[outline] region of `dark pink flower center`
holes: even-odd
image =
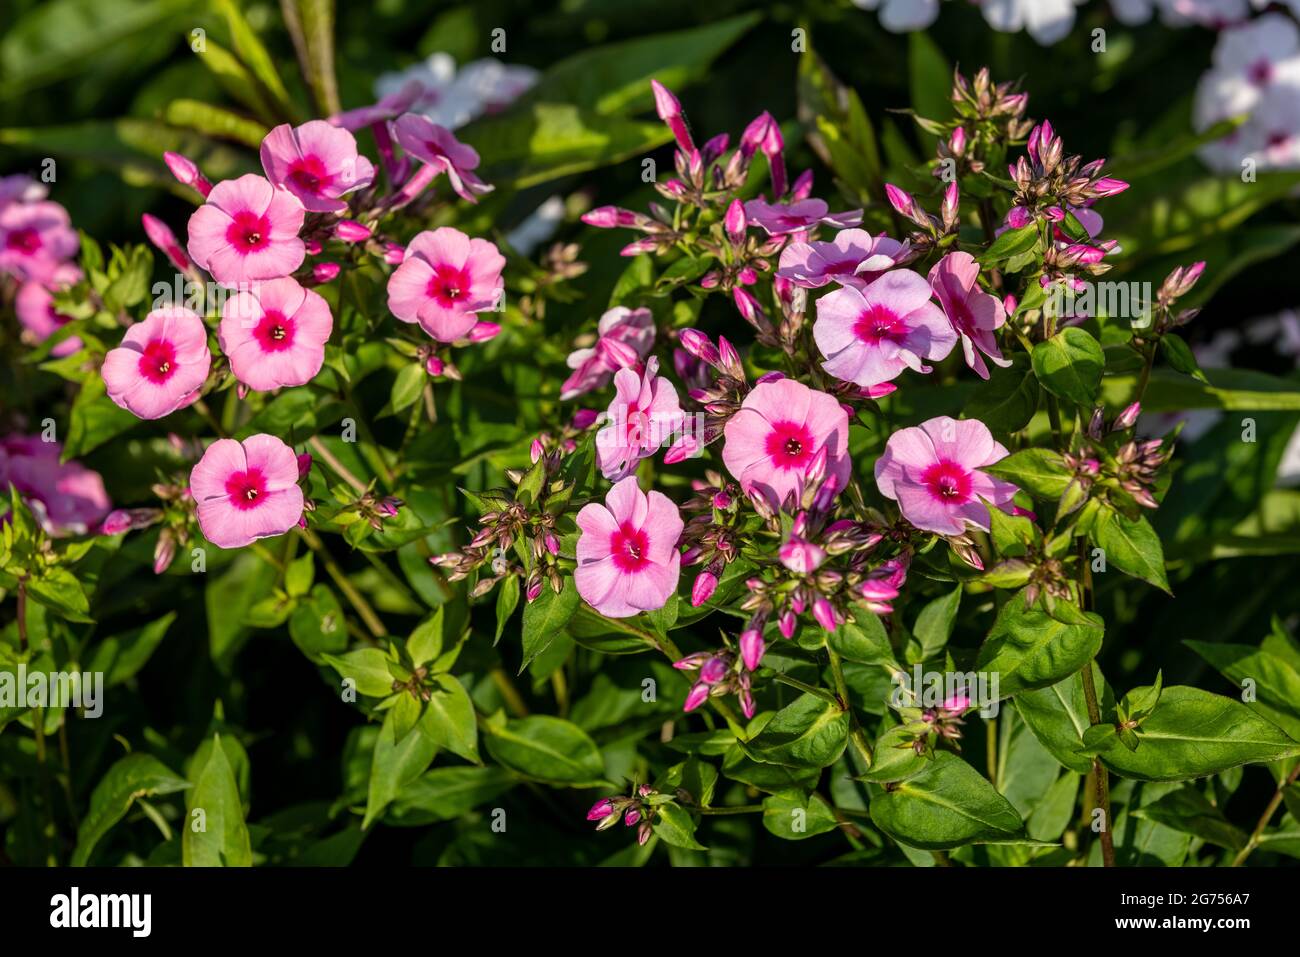
[[[288,349],[294,342],[295,324],[293,319],[273,310],[265,313],[254,330],[253,335],[265,352],[278,352]]]
[[[265,500],[267,491],[265,478],[261,470],[254,468],[245,471],[232,473],[226,481],[225,488],[230,502],[237,510],[247,510],[255,508]]]
[[[241,254],[248,254],[265,248],[270,242],[271,225],[268,219],[249,210],[244,210],[234,215],[226,234],[227,241]]]
[[[765,440],[765,450],[773,466],[782,469],[803,469],[808,463],[816,452],[815,439],[805,424],[787,421],[774,423]]]
[[[959,333],[970,336],[975,327],[974,316],[965,298],[950,300],[947,304],[949,309],[948,318]]]
[[[177,369],[175,348],[168,340],[157,339],[148,343],[144,349],[138,364],[139,373],[153,384],[162,384],[169,380]]]
[[[1264,86],[1269,82],[1273,74],[1273,69],[1271,63],[1266,57],[1262,57],[1248,67],[1247,74],[1249,81],[1253,84],[1259,86]]]
[[[332,182],[334,177],[329,173],[324,164],[316,155],[309,155],[293,161],[289,166],[288,180],[304,192],[314,195],[319,195]]]
[[[826,275],[840,276],[849,275],[853,275],[859,263],[855,258],[837,260],[828,262],[824,271]]]
[[[929,466],[922,472],[921,479],[922,483],[936,500],[948,505],[959,505],[964,504],[971,499],[971,473],[958,463],[948,460],[942,460]]]
[[[440,265],[435,267],[427,287],[427,295],[444,307],[448,308],[463,300],[469,295],[471,280],[467,270],[463,267],[459,269],[449,265]]]
[[[35,253],[41,248],[42,244],[39,232],[32,228],[22,228],[9,233],[6,240],[7,248],[29,254]]]
[[[625,522],[611,535],[610,544],[611,556],[616,567],[623,572],[636,572],[650,563],[648,556],[649,542],[644,530],[635,528]]]
[[[785,231],[793,231],[805,228],[809,225],[809,220],[807,217],[790,214],[776,214],[771,220],[773,224],[778,230]]]
[[[859,340],[869,345],[878,345],[885,340],[902,343],[908,331],[902,317],[884,305],[872,305],[863,311],[855,322],[853,332]]]

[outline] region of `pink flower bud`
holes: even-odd
[[[690,153],[695,152],[695,148],[683,116],[680,102],[669,90],[656,80],[652,78],[651,85],[654,95],[656,111],[661,120],[665,122],[673,133],[679,147],[685,152]]]
[[[1132,428],[1135,424],[1141,412],[1141,402],[1134,402],[1123,410],[1115,420],[1112,427],[1113,430],[1126,430]]]
[[[395,243],[386,243],[384,249],[384,260],[387,264],[394,265],[399,265],[404,261],[405,249],[402,245]]]
[[[311,238],[304,240],[304,247],[305,251],[308,256],[314,256],[318,255],[323,251],[323,247],[320,241]]]
[[[129,530],[132,526],[132,519],[130,514],[127,510],[119,509],[109,513],[101,523],[100,534],[109,535],[116,535]]]
[[[353,220],[342,220],[335,227],[334,233],[341,240],[348,243],[362,242],[371,237],[373,231],[368,227]]]
[[[746,669],[753,671],[757,669],[765,653],[765,644],[760,630],[750,628],[741,633],[739,642],[742,661]]]
[[[738,247],[743,243],[746,232],[746,214],[743,205],[739,199],[733,199],[727,210],[724,221],[724,225],[728,238],[734,247]]]
[[[699,681],[709,685],[715,685],[725,678],[729,669],[729,664],[726,659],[715,656],[709,658],[700,669]]]
[[[606,817],[614,811],[614,806],[610,798],[603,798],[594,804],[587,813],[587,820],[591,821],[598,820]]]
[[[682,329],[679,335],[679,339],[682,346],[687,352],[699,359],[711,365],[716,365],[720,360],[719,352],[707,335],[694,328]]]
[[[705,569],[696,578],[692,587],[691,602],[692,606],[697,607],[707,602],[714,592],[718,583],[717,576]]]
[[[501,330],[501,326],[496,323],[484,321],[480,321],[471,329],[468,337],[471,343],[479,343],[488,341],[497,336]]]
[[[526,592],[526,601],[529,603],[535,601],[542,591],[543,583],[540,578],[535,581],[529,583]]]
[[[1096,181],[1092,187],[1092,194],[1099,197],[1106,197],[1115,195],[1128,189],[1130,184],[1124,181],[1114,178],[1106,177]]]
[[[914,201],[909,193],[891,184],[886,183],[885,188],[888,200],[897,213],[909,219],[913,218],[914,212]]]
[[[146,234],[152,244],[165,254],[171,263],[179,270],[183,272],[188,271],[191,265],[189,258],[178,242],[172,230],[163,222],[150,214],[142,214],[142,224]]]
[[[689,712],[695,710],[708,699],[710,690],[709,685],[702,682],[698,682],[691,687],[684,702],[683,711]]]
[[[341,268],[338,263],[330,262],[321,262],[314,265],[312,269],[312,277],[314,282],[319,283],[327,283],[337,277]]]
[[[812,612],[814,617],[822,628],[829,632],[835,631],[838,625],[837,615],[831,603],[823,596],[819,595],[813,604]]]
[[[945,699],[941,706],[942,710],[950,713],[957,714],[963,713],[971,707],[971,699],[965,694],[957,693]]]
[[[169,151],[164,153],[164,160],[169,170],[180,184],[193,188],[206,198],[211,191],[212,185],[203,175],[193,161],[181,154]]]
[[[313,462],[312,454],[304,452],[297,455],[297,464],[299,480],[305,479],[309,475]]]
[[[164,528],[156,544],[154,555],[153,571],[157,575],[162,574],[170,565],[175,557],[176,539],[170,528]]]

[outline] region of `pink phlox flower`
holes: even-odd
[[[478,153],[471,147],[459,141],[450,130],[433,122],[423,115],[408,113],[398,118],[394,125],[394,133],[398,143],[412,155],[420,159],[436,170],[446,173],[456,194],[468,202],[477,203],[477,197],[493,190],[492,186],[483,182],[473,171],[478,167],[480,160]]]
[[[892,380],[908,368],[925,374],[933,370],[923,360],[941,360],[949,354],[959,337],[941,311],[931,300],[932,290],[924,278],[911,270],[897,269],[886,273],[863,290],[847,285],[816,300],[817,317],[813,328],[814,338],[825,360],[822,367],[835,378],[867,388]]]
[[[629,368],[620,369],[614,376],[616,394],[607,411],[607,423],[596,435],[596,455],[599,466],[606,479],[617,481],[633,472],[642,458],[652,456],[666,440],[681,430],[683,418],[676,389],[667,378],[658,376],[658,359],[652,355],[646,362],[642,375]]]
[[[56,311],[54,300],[54,292],[73,286],[83,278],[81,270],[71,263],[64,263],[57,267],[45,282],[27,281],[20,286],[15,299],[14,306],[19,322],[37,343],[43,342],[69,322],[71,318]],[[81,348],[82,344],[79,338],[72,336],[56,344],[51,350],[51,356],[60,357],[69,355]]]
[[[895,265],[908,252],[908,246],[882,234],[874,236],[862,229],[849,229],[841,231],[829,242],[798,242],[789,244],[781,253],[777,277],[806,288],[819,288],[831,282],[863,288]]]
[[[979,468],[997,462],[1009,453],[994,439],[988,427],[978,420],[955,420],[944,415],[925,421],[920,426],[902,429],[892,434],[875,466],[876,483],[882,495],[896,501],[904,517],[917,528],[943,535],[959,535],[970,525],[988,531],[989,512],[981,498],[1009,512],[1016,486],[981,472]]]
[[[299,473],[297,457],[291,448],[278,438],[265,434],[256,434],[244,440],[220,439],[210,445],[191,472],[190,481],[200,527],[207,540],[222,548],[243,547],[258,539],[281,535],[296,526],[303,514],[304,498],[298,483]]]
[[[264,177],[247,174],[236,179],[223,181],[214,186],[204,205],[193,213],[188,224],[188,252],[194,262],[211,273],[219,284],[230,286],[287,276],[301,265],[305,257],[305,246],[299,235],[305,216],[304,206],[292,193],[274,186]]]
[[[53,279],[58,267],[77,253],[79,242],[66,209],[58,203],[47,201],[24,202],[12,201],[0,206],[0,274],[9,274],[21,281],[49,282]]]
[[[59,442],[44,442],[41,437],[14,434],[0,438],[0,488],[7,494],[11,483],[47,533],[56,537],[86,533],[98,525],[109,512],[111,505],[100,475],[75,461],[61,462],[62,446]]]
[[[655,327],[653,315],[649,309],[619,306],[610,309],[602,315],[597,327],[598,339],[594,347],[575,350],[567,357],[566,364],[574,371],[562,385],[560,399],[567,400],[605,386],[619,369],[639,366],[640,362],[649,354],[655,339]]]
[[[477,323],[476,313],[497,309],[503,293],[502,272],[506,261],[492,242],[467,235],[451,227],[441,227],[435,230],[421,232],[409,244],[403,261],[390,278],[388,284],[388,307],[395,317],[404,322],[417,323],[432,337],[441,342],[454,342],[468,335]]]
[[[774,236],[806,231],[819,224],[825,224],[839,228],[850,228],[860,225],[862,218],[862,210],[853,210],[831,214],[828,206],[822,199],[810,198],[786,204],[770,203],[762,199],[755,199],[745,203],[745,211],[750,225],[762,228],[770,235]]]
[[[801,495],[820,450],[825,449],[824,475],[842,489],[847,481],[850,470],[847,411],[830,395],[810,388],[795,380],[784,379],[759,383],[747,395],[741,407],[724,425],[723,462],[747,494],[758,493],[774,508],[779,508],[790,498]]]
[[[160,308],[149,313],[144,320],[128,328],[120,345],[105,356],[101,371],[109,399],[143,419],[158,419],[194,401],[209,373],[211,360],[205,324],[196,313],[186,308],[173,306]]]
[[[967,252],[950,252],[931,268],[928,278],[931,286],[953,328],[960,337],[964,358],[968,366],[984,379],[989,379],[989,370],[980,353],[985,355],[998,366],[1009,367],[1012,362],[1002,357],[994,332],[1004,324],[1006,316],[1002,302],[994,295],[984,292],[978,284],[979,264]]]
[[[343,195],[368,186],[374,181],[375,171],[370,161],[358,152],[355,138],[351,132],[322,120],[312,120],[297,127],[281,124],[270,131],[261,143],[260,156],[267,180],[295,195],[306,209],[313,212],[340,212],[348,208]]]
[[[304,288],[290,276],[257,284],[255,290],[241,292],[225,301],[218,333],[221,348],[229,358],[231,370],[239,381],[256,391],[267,391],[281,387],[303,385],[313,379],[323,365],[325,345],[332,331],[332,317],[328,304],[318,293]]]
[[[617,482],[606,495],[604,504],[592,502],[584,506],[575,518],[580,531],[576,552],[577,566],[573,577],[580,596],[601,614],[613,618],[631,617],[639,612],[661,608],[676,590],[680,574],[680,555],[676,547],[684,526],[676,505],[659,491],[641,492],[633,475]]]

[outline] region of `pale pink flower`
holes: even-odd
[[[604,505],[592,502],[584,506],[575,518],[580,531],[576,549],[577,567],[573,576],[580,596],[601,614],[613,618],[631,617],[639,612],[661,608],[676,589],[680,574],[680,555],[676,547],[684,525],[675,504],[659,491],[641,492],[633,475],[616,483],[606,495]]]
[[[325,344],[332,331],[332,317],[328,304],[318,293],[304,288],[290,276],[257,284],[254,290],[241,292],[225,301],[218,333],[221,347],[229,359],[232,372],[241,383],[258,391],[305,384],[315,376],[323,365]]]
[[[69,216],[64,206],[48,201],[25,202],[15,201],[0,206],[0,274],[8,273],[21,281],[47,282],[52,279],[59,266],[77,253],[79,243],[76,232],[72,229]]]
[[[923,360],[941,360],[949,354],[959,337],[940,309],[931,302],[932,291],[925,279],[914,271],[899,269],[884,274],[863,291],[847,285],[816,300],[817,317],[813,329],[814,338],[825,360],[823,368],[838,379],[868,388],[894,379],[908,368],[924,373],[932,371]]]
[[[993,332],[1004,324],[1006,315],[1002,302],[994,295],[984,292],[978,284],[979,264],[967,252],[950,252],[929,270],[929,282],[945,313],[960,338],[965,361],[982,379],[989,379],[989,370],[980,353],[986,355],[998,366],[1007,367],[1012,364],[1002,356]]]
[[[62,447],[60,443],[43,441],[39,436],[10,435],[0,438],[0,489],[6,490],[12,484],[43,528],[51,535],[85,534],[97,525],[109,511],[111,504],[99,474],[74,461],[61,462]]]
[[[292,449],[278,438],[265,434],[256,434],[242,441],[221,438],[209,446],[191,472],[190,489],[197,506],[198,523],[207,540],[222,548],[242,547],[258,539],[281,535],[296,526],[303,514],[304,498],[298,483],[299,473],[297,458]]]
[[[606,425],[598,431],[596,438],[596,457],[602,473],[607,480],[617,481],[632,473],[641,459],[653,455],[666,440],[680,430],[683,418],[676,389],[669,380],[658,375],[658,359],[652,356],[647,360],[643,375],[629,368],[620,369],[614,376],[616,394],[606,413]]]
[[[423,115],[408,113],[398,118],[392,126],[398,143],[412,155],[422,160],[435,170],[447,173],[453,189],[461,198],[472,203],[477,202],[477,197],[491,191],[493,187],[483,182],[473,171],[478,167],[480,160],[478,153],[471,147],[460,142],[450,130],[433,122]]]
[[[770,235],[780,235],[808,230],[821,223],[840,228],[856,227],[861,223],[862,210],[852,210],[840,213],[830,214],[828,205],[821,199],[809,198],[785,204],[769,203],[762,199],[755,199],[745,203],[745,211],[750,225],[761,227]]]
[[[70,317],[58,313],[54,305],[54,292],[72,286],[82,279],[82,271],[71,263],[64,263],[57,267],[45,283],[30,281],[23,283],[16,296],[14,306],[19,321],[37,343],[43,342],[69,321]],[[81,340],[76,337],[70,337],[52,347],[51,354],[57,358],[69,355],[81,348]]]
[[[144,320],[128,328],[120,345],[105,356],[101,371],[109,398],[142,419],[158,419],[194,401],[209,373],[211,360],[204,323],[196,313],[184,307],[165,307],[150,312]]]
[[[234,180],[222,181],[213,188],[204,205],[193,213],[188,224],[188,251],[192,259],[223,285],[233,286],[253,281],[279,278],[290,274],[301,265],[305,257],[305,246],[299,235],[305,216],[304,206],[292,193],[275,187],[265,178],[251,173]]]
[[[918,528],[944,535],[961,535],[969,524],[987,531],[989,527],[989,513],[981,498],[999,507],[1010,506],[1017,487],[979,471],[1007,456],[1007,449],[995,440],[987,426],[977,420],[955,420],[945,415],[927,420],[918,427],[904,428],[892,434],[875,466],[876,483],[882,495],[897,502],[904,518]]]
[[[830,242],[798,242],[789,244],[781,253],[777,277],[806,288],[819,288],[831,282],[863,288],[893,266],[908,251],[906,245],[884,235],[874,236],[862,229],[841,230]]]
[[[466,235],[450,226],[419,233],[407,247],[405,257],[388,281],[388,307],[395,317],[404,322],[417,323],[432,337],[441,342],[453,342],[466,336],[477,322],[476,313],[496,309],[503,291],[501,274],[506,261],[493,243]]]
[[[741,484],[746,493],[758,492],[776,509],[789,497],[801,495],[813,464],[824,465],[825,475],[842,490],[850,472],[848,452],[848,414],[831,395],[812,389],[794,380],[784,378],[760,383],[747,395],[740,410],[729,418],[724,428],[723,460],[728,470]]]
[[[281,124],[270,131],[261,143],[260,156],[267,179],[273,184],[294,194],[309,212],[340,212],[347,208],[343,195],[368,186],[373,182],[375,171],[370,161],[358,153],[355,137],[348,131],[322,120],[312,120],[297,127]]]
[[[649,353],[654,343],[656,330],[652,312],[646,307],[631,309],[617,305],[604,313],[597,325],[598,340],[594,347],[579,349],[569,354],[565,363],[574,371],[561,387],[560,400],[568,400],[605,386],[620,368],[636,368]]]

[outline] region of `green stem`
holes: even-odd
[[[1286,788],[1297,780],[1300,775],[1300,761],[1289,775],[1280,782],[1275,792],[1256,825],[1247,843],[1236,856],[1231,863],[1232,867],[1241,867],[1250,855],[1258,846],[1265,830],[1283,800]]]
[[[850,738],[869,768],[874,762],[873,749],[851,708],[849,693],[842,666],[842,661],[838,653],[828,647],[828,653],[832,674],[841,708],[850,713],[851,725]]]
[[[313,436],[307,443],[310,449],[332,469],[336,474],[350,485],[360,494],[364,494],[368,487],[340,462],[318,437]]]
[[[370,605],[336,564],[319,538],[309,529],[298,529],[301,535],[308,546],[321,561],[327,572],[352,605],[375,639],[383,638],[387,633],[382,622]]]
[[[762,813],[765,809],[763,805],[743,805],[741,806],[706,807],[695,807],[691,809],[702,815],[711,815],[715,816],[754,813]]]
[[[780,672],[775,672],[773,678],[778,682],[819,697],[844,710],[844,702],[834,694],[824,689],[811,685]]]

